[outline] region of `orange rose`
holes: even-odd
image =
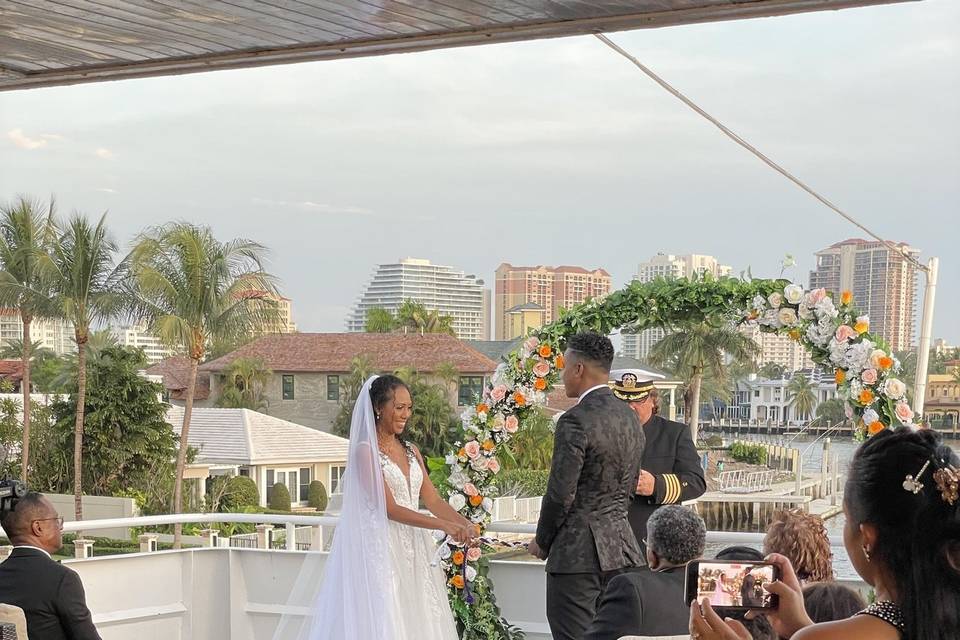
[[[788,333],[789,337],[795,341],[799,341],[801,336],[801,333],[799,329],[791,329]]]
[[[892,368],[894,363],[892,358],[888,356],[883,356],[878,359],[878,366],[882,369],[888,369]]]
[[[547,387],[547,383],[545,379],[541,378],[537,378],[534,384],[534,388],[539,391],[544,391]]]
[[[526,399],[522,393],[518,391],[514,394],[513,398],[516,405],[521,407],[526,405]]]
[[[466,457],[467,455],[465,448],[462,448],[458,451],[457,456],[460,457]]]
[[[485,403],[481,403],[477,405],[476,409],[477,413],[488,413],[489,411],[489,407]]]
[[[846,372],[842,369],[836,369],[835,374],[835,381],[837,385],[843,384],[846,378]]]
[[[857,333],[861,334],[866,333],[869,329],[869,323],[861,321],[859,321],[854,324],[854,329]]]
[[[495,446],[495,444],[492,439],[488,439],[483,442],[482,447],[484,450],[489,451],[493,450]]]
[[[841,294],[841,304],[845,305],[849,305],[853,300],[853,295],[851,291],[843,291]]]
[[[879,421],[875,421],[868,426],[868,432],[870,435],[874,435],[885,429],[885,427],[883,423]]]
[[[552,354],[552,348],[547,344],[542,344],[539,349],[538,352],[541,357],[546,358],[550,357]]]
[[[483,501],[483,497],[479,495],[469,497],[469,502],[473,507],[477,507],[481,505]]]
[[[564,358],[562,354],[558,354],[554,362],[555,366],[558,370],[562,370],[565,366],[565,362]]]
[[[465,557],[463,551],[458,550],[453,553],[452,558],[453,563],[457,565],[462,565]]]
[[[874,393],[869,389],[863,389],[859,395],[859,400],[860,404],[865,405],[869,405],[874,401],[875,397]]]
[[[464,589],[464,580],[463,576],[458,574],[452,578],[448,583],[458,589]]]

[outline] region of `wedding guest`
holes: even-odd
[[[594,619],[582,640],[615,640],[623,636],[637,635],[642,636],[678,635],[686,633],[688,612],[684,600],[685,563],[702,556],[705,544],[706,528],[702,519],[689,508],[670,504],[654,511],[647,523],[646,568],[620,575],[612,579],[603,593]]]
[[[775,553],[767,559],[780,567],[782,580],[771,583],[767,589],[779,597],[778,609],[767,614],[781,638],[792,640],[955,640],[960,637],[960,485],[960,460],[935,431],[902,427],[894,431],[884,430],[860,445],[849,467],[844,496],[845,527],[843,536],[845,548],[857,573],[876,591],[876,601],[851,618],[815,624],[805,609],[801,584],[788,558]],[[690,605],[690,634],[696,640],[746,640],[750,636],[740,622],[722,620],[706,600]]]
[[[85,593],[79,576],[71,569],[53,560],[51,555],[62,547],[62,519],[50,501],[41,494],[30,492],[18,501],[13,510],[4,514],[1,525],[14,547],[10,556],[0,564],[0,603],[12,605],[23,609],[26,619],[28,637],[35,640],[101,640],[85,601]]]
[[[852,616],[866,607],[866,603],[858,592],[846,586],[836,582],[821,582],[817,583],[810,583],[803,587],[803,598],[805,610],[810,618],[814,623],[842,620]]]
[[[829,539],[823,521],[819,516],[794,509],[787,509],[776,513],[768,529],[764,542],[764,554],[777,553],[789,558],[801,583],[833,581],[834,577],[832,565],[832,552]]]

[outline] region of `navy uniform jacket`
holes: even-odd
[[[654,492],[652,496],[635,495],[629,508],[629,521],[640,544],[646,536],[646,523],[652,513],[661,505],[676,504],[699,497],[705,492],[706,484],[699,456],[691,438],[688,425],[672,421],[655,414],[643,427],[646,443],[642,458],[641,469],[655,476]]]

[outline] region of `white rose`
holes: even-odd
[[[442,560],[446,560],[450,558],[452,554],[452,552],[448,544],[444,544],[439,547],[439,556]]]
[[[798,319],[796,312],[793,308],[788,307],[779,308],[777,319],[784,326],[792,326],[796,324]]]
[[[875,410],[871,408],[867,408],[863,414],[863,420],[866,425],[870,425],[879,420],[879,414]]]
[[[433,530],[432,535],[436,542],[441,542],[445,540],[447,534],[441,530]]]
[[[492,513],[493,508],[493,504],[494,504],[492,499],[488,497],[484,498],[481,507],[488,513]]]
[[[445,464],[448,465],[454,465],[458,463],[457,456],[456,456],[452,454],[447,454],[445,457]]]
[[[906,384],[902,381],[896,378],[888,378],[884,383],[882,388],[885,395],[894,400],[899,400],[904,397],[906,390]]]
[[[471,461],[471,465],[475,470],[482,471],[487,469],[489,465],[489,459],[483,456],[479,456]]]
[[[799,306],[799,317],[804,320],[808,321],[813,319],[814,317],[813,311],[807,306],[803,304]]]
[[[796,305],[800,303],[804,296],[803,286],[792,284],[784,288],[784,296],[789,303]]]
[[[485,521],[487,517],[487,515],[484,511],[480,510],[475,512],[470,518],[471,521],[477,524],[481,523]]]
[[[476,569],[468,565],[465,569],[465,577],[468,582],[473,582],[477,576],[477,572]]]
[[[772,308],[778,308],[782,305],[783,297],[780,293],[775,292],[768,295],[767,301]]]
[[[463,509],[466,505],[466,499],[462,493],[456,492],[450,496],[448,501],[450,505],[454,510],[459,511]]]
[[[760,295],[756,295],[753,300],[753,308],[761,311],[765,308],[766,304],[766,299]]]

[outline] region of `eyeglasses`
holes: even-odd
[[[61,516],[56,516],[58,517],[53,517],[40,519],[36,519],[31,521],[31,525],[36,522],[56,521],[60,529],[63,529],[64,522],[64,518]]]

